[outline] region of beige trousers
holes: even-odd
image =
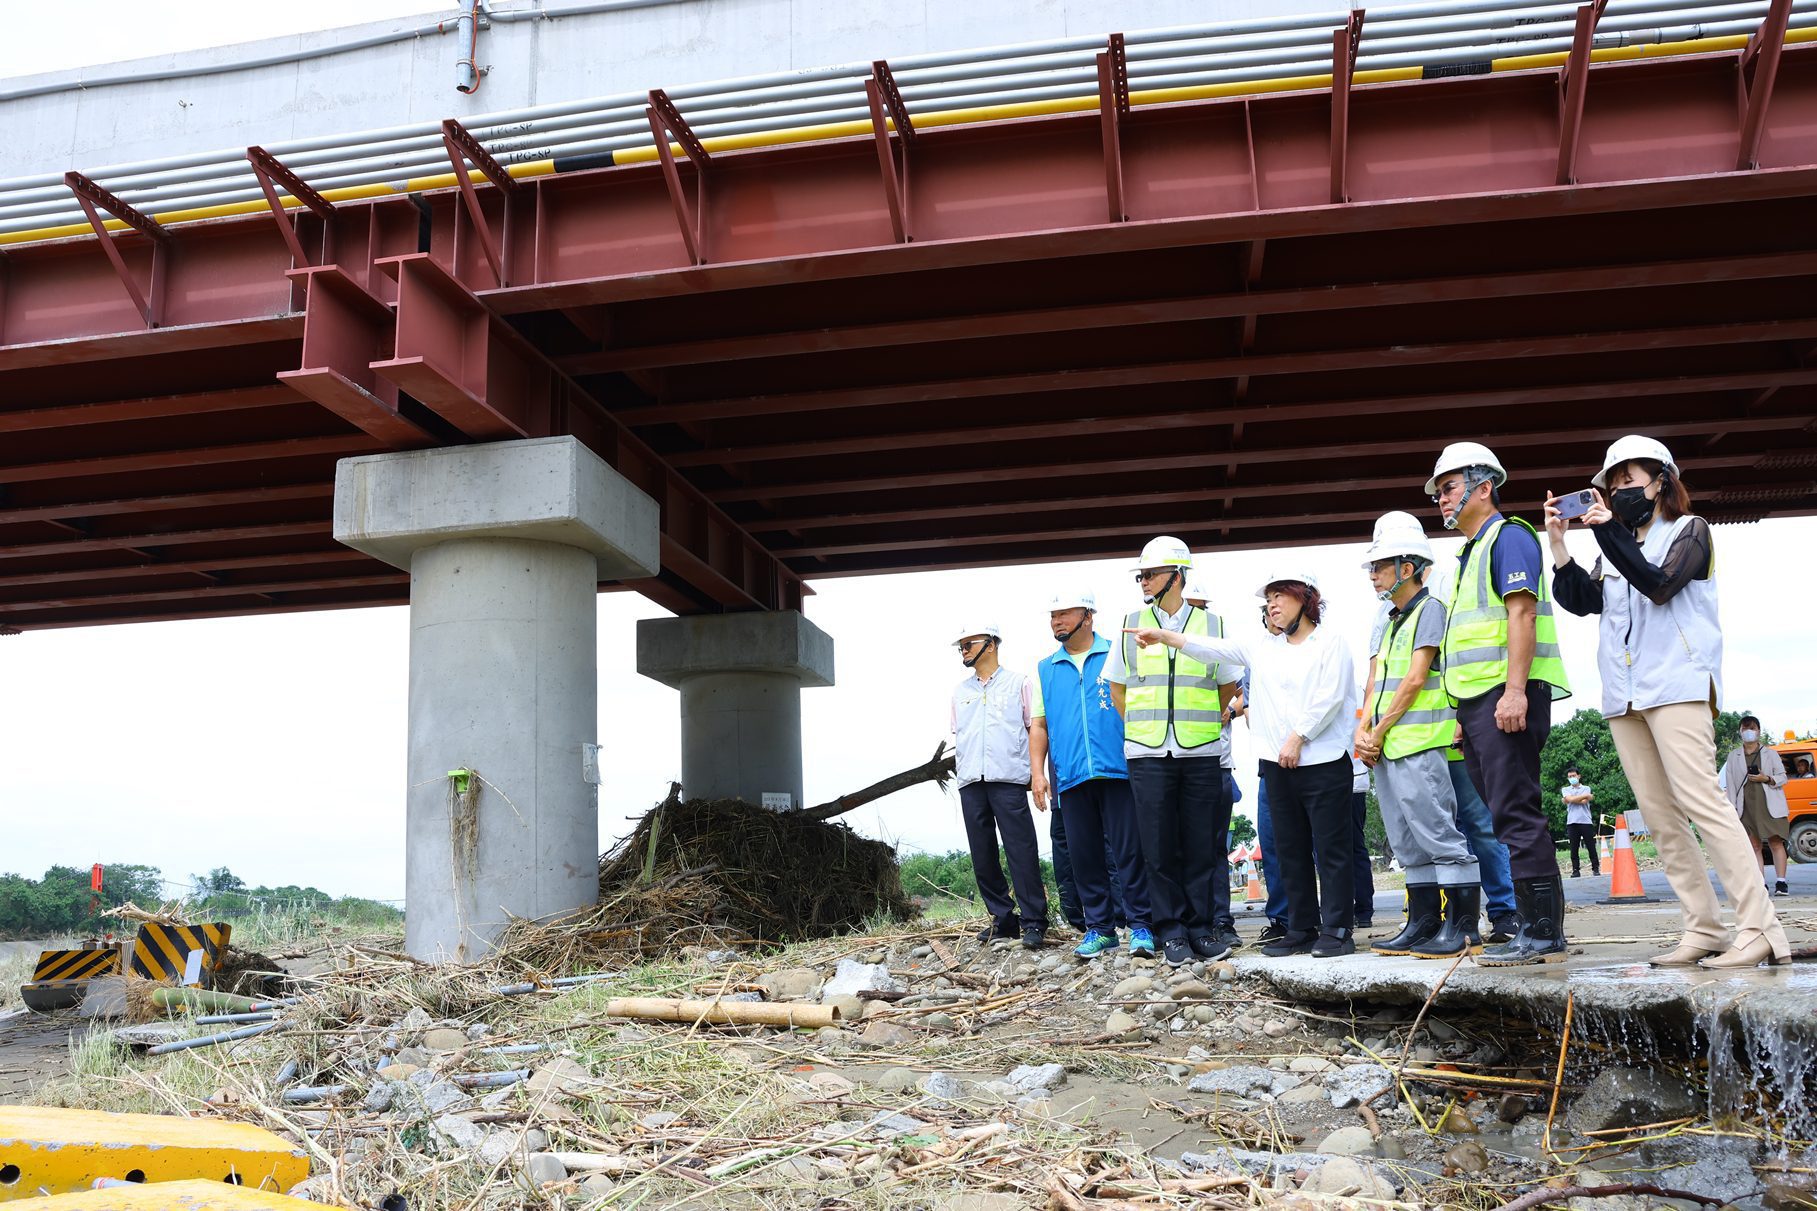
[[[1708,703],[1684,702],[1640,710],[1609,720],[1615,746],[1684,914],[1684,943],[1720,951],[1729,946],[1708,871],[1713,866],[1736,912],[1736,948],[1766,936],[1776,957],[1790,956],[1790,945],[1762,883],[1759,866],[1733,807],[1721,791],[1715,774],[1713,723]],[[1708,861],[1692,831],[1693,824],[1702,838]]]

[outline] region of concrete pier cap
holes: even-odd
[[[682,790],[689,799],[739,798],[762,805],[768,796],[787,795],[789,808],[805,807],[801,736],[800,689],[834,684],[834,640],[797,611],[779,611],[640,620],[637,632],[637,670],[644,675],[681,691]]]
[[[546,921],[597,902],[597,763],[588,760],[597,737],[597,587],[600,580],[646,578],[659,571],[659,506],[573,437],[557,437],[349,458],[337,464],[333,528],[338,541],[411,573],[407,788],[406,947],[413,956],[430,961],[471,961],[484,955],[512,916]]]

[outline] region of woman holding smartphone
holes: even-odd
[[[1285,936],[1263,947],[1270,957],[1307,953],[1320,958],[1354,954],[1354,893],[1350,734],[1359,692],[1347,643],[1321,628],[1323,604],[1314,576],[1298,571],[1277,574],[1259,589],[1268,634],[1245,638],[1193,635],[1149,627],[1129,629],[1139,646],[1164,643],[1203,663],[1242,664],[1249,672],[1248,714],[1259,753],[1261,777],[1288,902],[1288,926]]]
[[[1582,519],[1602,553],[1589,571],[1575,562],[1564,542],[1570,521],[1550,494],[1546,502],[1546,527],[1555,565],[1554,596],[1560,605],[1578,615],[1599,614],[1602,703],[1620,758],[1650,827],[1684,917],[1683,938],[1675,949],[1650,960],[1655,966],[1751,967],[1789,962],[1790,946],[1758,876],[1754,854],[1733,808],[1718,786],[1708,755],[1714,752],[1713,718],[1720,698],[1722,644],[1710,526],[1690,511],[1690,498],[1668,449],[1654,439],[1632,434],[1611,444]],[[1736,912],[1736,938],[1729,944],[1693,825]]]

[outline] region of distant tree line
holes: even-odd
[[[151,911],[172,898],[159,868],[142,865],[104,865],[101,892],[91,890],[91,869],[54,865],[38,880],[15,874],[0,875],[0,938],[26,938],[127,932],[122,922],[100,915],[128,900]],[[384,926],[399,922],[403,915],[392,905],[357,897],[335,897],[312,886],[251,887],[223,866],[202,875],[191,876],[191,892],[183,897],[189,919],[234,920],[263,911],[311,912],[344,924]]]

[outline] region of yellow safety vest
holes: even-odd
[[[1149,749],[1164,747],[1170,722],[1177,745],[1190,750],[1215,741],[1221,736],[1221,705],[1218,692],[1220,666],[1216,662],[1208,666],[1170,646],[1159,644],[1137,649],[1132,636],[1124,635],[1124,664],[1128,678],[1125,697],[1125,738]],[[1220,616],[1188,606],[1182,633],[1189,636],[1222,636],[1224,632]],[[1162,627],[1158,613],[1152,606],[1127,616],[1125,627]]]
[[[1445,691],[1442,675],[1436,660],[1406,712],[1389,731],[1383,743],[1383,756],[1391,761],[1430,749],[1450,747],[1455,728],[1455,714]],[[1385,626],[1380,649],[1376,656],[1376,683],[1372,688],[1371,725],[1379,723],[1411,667],[1416,648],[1414,641],[1421,615],[1430,606],[1437,606],[1429,595],[1423,595],[1397,627]]]
[[[1442,652],[1444,688],[1457,702],[1478,697],[1506,683],[1508,674],[1508,611],[1492,583],[1492,549],[1502,526],[1511,522],[1535,534],[1532,526],[1520,518],[1503,518],[1486,527],[1475,541],[1453,587]],[[1528,678],[1548,683],[1554,700],[1570,696],[1569,684],[1557,640],[1556,622],[1546,577],[1542,574],[1534,588],[1537,598],[1535,652]]]

